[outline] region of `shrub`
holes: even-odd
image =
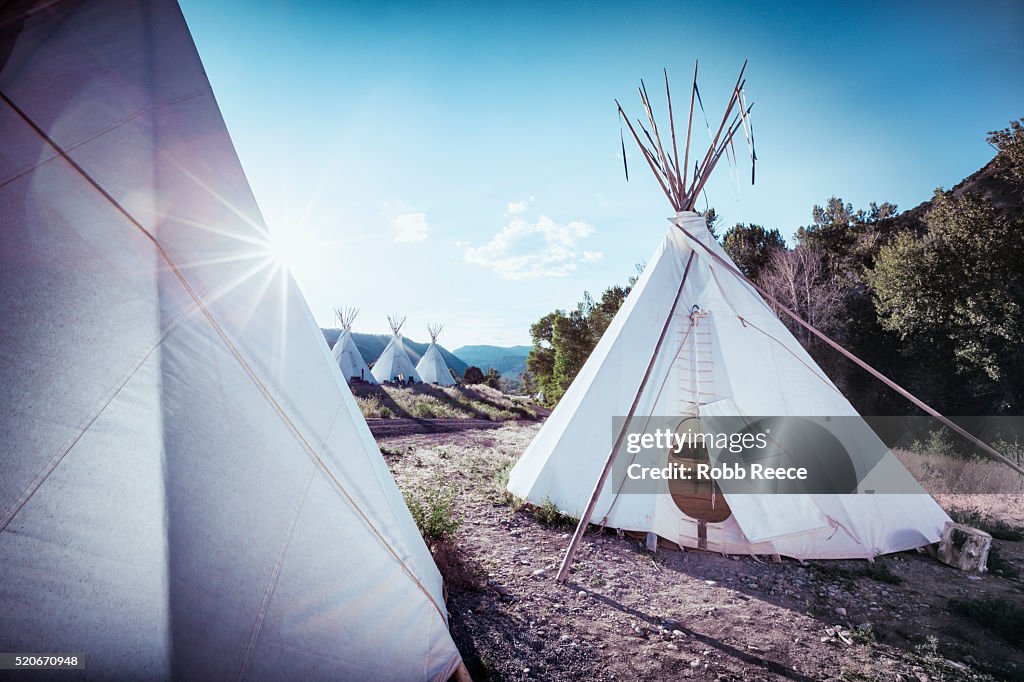
[[[976,509],[965,509],[955,508],[949,510],[948,514],[953,521],[987,532],[995,539],[1010,541],[1017,541],[1024,540],[1024,528],[1012,525],[1002,520],[996,519]]]
[[[405,493],[405,500],[413,519],[425,540],[430,544],[450,540],[454,537],[460,522],[455,516],[454,508],[457,491],[454,486],[443,487],[425,488]]]
[[[862,623],[854,628],[851,633],[851,639],[855,642],[862,644],[872,644],[878,641],[878,637],[871,623]]]
[[[957,457],[959,454],[947,428],[943,427],[930,433],[928,437],[923,441],[915,439],[910,446],[910,450],[920,453],[934,456],[949,457]]]
[[[544,497],[540,505],[534,506],[532,512],[534,518],[544,525],[551,527],[568,526],[574,526],[578,524],[578,520],[562,513],[554,502],[548,497]]]
[[[389,419],[392,417],[393,413],[389,407],[384,406],[380,408],[378,413],[380,418]]]
[[[415,403],[413,410],[414,415],[418,418],[425,419],[432,419],[437,418],[437,414],[433,406],[429,402],[423,401],[419,401]]]
[[[485,382],[485,376],[482,370],[478,367],[474,366],[469,366],[465,371],[463,377],[464,383],[468,385],[481,384]]]

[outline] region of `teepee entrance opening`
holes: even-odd
[[[671,464],[686,468],[691,474],[691,480],[669,479],[669,491],[675,505],[685,515],[700,522],[717,523],[724,521],[731,516],[731,511],[725,498],[715,481],[697,478],[695,474],[697,465],[711,463],[707,451],[703,444],[687,440],[681,447],[670,449],[668,456]],[[675,430],[681,435],[700,433],[700,420],[696,417],[686,417]]]

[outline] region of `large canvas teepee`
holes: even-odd
[[[372,384],[377,383],[356,345],[352,332],[352,326],[358,311],[354,308],[343,309],[339,308],[335,310],[342,332],[332,350],[332,354],[341,371],[343,376],[347,381],[360,380]]]
[[[735,124],[722,122],[728,136],[715,141],[691,179],[678,172],[674,145],[665,152],[655,128],[651,149],[641,144],[641,150],[656,172],[678,213],[633,289],[565,395],[509,475],[508,490],[536,505],[549,498],[564,512],[596,523],[627,530],[654,533],[679,545],[730,553],[780,554],[798,558],[865,557],[922,546],[937,541],[948,517],[889,452],[865,478],[899,479],[905,494],[727,494],[710,487],[689,496],[676,494],[668,480],[650,494],[621,494],[626,470],[613,464],[628,454],[620,448],[622,431],[612,420],[617,416],[664,415],[691,418],[694,422],[724,415],[821,416],[858,418],[855,410],[806,352],[753,287],[724,265],[732,263],[692,206],[703,182],[735,132],[750,122],[742,98],[742,81],[738,81],[731,101],[741,107]],[[577,542],[575,537],[559,577],[563,577]],[[645,109],[651,110],[643,90]]]
[[[438,325],[428,325],[428,332],[432,341],[417,365],[416,369],[424,382],[446,386],[454,385],[456,383],[443,357],[437,344],[437,339],[444,327]]]
[[[382,382],[398,380],[405,383],[411,379],[419,384],[422,380],[406,350],[401,330],[407,318],[389,315],[388,320],[393,336],[375,363],[372,369],[372,374],[378,382]]]
[[[0,324],[0,652],[81,652],[89,676],[101,679],[447,679],[460,661],[447,629],[441,578],[292,277],[270,257],[269,238],[181,13],[172,0],[9,3],[0,4]]]

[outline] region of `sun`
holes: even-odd
[[[279,265],[293,273],[308,276],[316,276],[320,270],[324,256],[324,245],[319,242],[309,230],[299,226],[276,228],[270,233],[270,255]]]

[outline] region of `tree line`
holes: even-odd
[[[810,223],[799,228],[788,245],[778,229],[756,224],[736,224],[717,237],[740,271],[799,316],[939,410],[955,415],[1024,414],[1024,128],[1022,119],[987,135],[997,154],[987,166],[950,191],[936,190],[931,202],[901,214],[893,203],[884,202],[857,209],[835,196],[812,208]],[[596,300],[587,292],[574,309],[551,311],[531,327],[533,347],[527,361],[528,379],[550,405],[556,403],[566,391],[637,280],[635,275],[624,285],[609,286]],[[867,414],[907,414],[915,411],[909,403],[783,314],[781,319],[860,412]],[[713,208],[705,216],[713,235],[719,230]]]

